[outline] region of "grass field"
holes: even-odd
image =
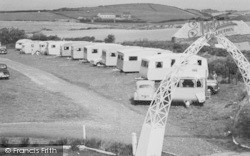
[[[72,104],[72,101],[56,93],[53,93],[39,87],[39,86],[23,75],[15,71],[10,70],[11,78],[8,80],[0,80],[0,123],[23,122],[35,122],[39,121],[40,122],[55,121],[76,120],[80,120],[87,116],[87,112],[80,106]]]
[[[65,59],[60,57],[42,56],[20,55],[13,51],[10,51],[10,54],[6,55],[5,57],[46,71],[55,75],[67,81],[77,85],[94,91],[101,95],[113,100],[117,101],[127,107],[141,114],[145,114],[147,110],[148,106],[142,105],[136,106],[132,105],[131,97],[133,96],[136,80],[134,79],[140,75],[134,73],[130,74],[126,74],[115,71],[111,68],[101,68],[93,67],[88,64],[83,64],[78,62]],[[183,130],[191,134],[195,137],[200,138],[217,145],[227,150],[241,150],[232,144],[231,138],[226,135],[232,123],[230,116],[234,116],[234,110],[236,106],[232,103],[237,102],[239,92],[242,88],[242,84],[235,85],[221,84],[221,91],[216,95],[212,96],[212,99],[208,100],[204,107],[196,106],[191,106],[188,110],[182,105],[173,105],[170,112],[169,119],[170,123],[179,127]]]
[[[67,19],[66,17],[52,13],[48,12],[14,12],[12,13],[0,13],[0,21],[51,21],[63,19]]]
[[[43,30],[47,30],[47,32],[60,31],[67,31],[71,29],[79,29],[92,27],[98,28],[105,27],[105,25],[97,25],[81,23],[63,22],[56,22],[38,21],[0,21],[0,29],[5,27],[8,28],[14,27],[26,31],[26,33],[40,32]]]

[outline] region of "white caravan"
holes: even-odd
[[[47,54],[48,47],[48,43],[45,41],[39,41],[39,52],[42,54]]]
[[[172,94],[172,100],[175,102],[183,102],[186,104],[187,108],[191,103],[196,102],[201,103],[199,104],[203,105],[206,99],[207,95],[207,88],[206,81],[207,79],[206,70],[207,69],[202,66],[192,65],[188,65],[184,67],[178,72],[178,75],[176,75],[180,80],[177,86]],[[134,101],[151,101],[155,92],[154,91],[154,81],[146,80],[141,81],[141,80],[137,82],[137,89],[135,93],[134,94]]]
[[[61,46],[66,42],[64,41],[48,41],[48,55],[53,55],[60,56]]]
[[[147,56],[142,58],[140,70],[140,76],[146,79],[156,81],[163,80],[165,75],[170,71],[173,65],[177,63],[177,64],[181,62],[180,61],[181,56],[183,56],[186,54],[172,53],[168,53],[170,54],[166,54],[151,56]],[[190,64],[191,64],[204,67],[206,71],[206,72],[208,76],[208,66],[207,59],[196,55],[195,55],[190,58]]]
[[[131,48],[129,49],[136,48],[132,46],[122,46],[120,47],[116,48],[118,47],[105,48],[102,50],[102,54],[100,63],[106,66],[115,66],[117,65],[118,51],[120,50],[127,49]]]
[[[36,53],[37,51],[38,53],[40,49],[39,46],[39,41],[29,41],[31,42],[26,42],[22,44],[22,48],[20,52],[27,54],[32,54],[32,55]]]
[[[118,69],[124,72],[138,72],[140,71],[141,61],[142,57],[146,56],[159,55],[166,53],[168,53],[171,51],[160,49],[149,48],[135,47],[137,48],[119,50],[118,52],[117,65],[116,65]]]
[[[28,42],[32,41],[28,39],[21,39],[17,41],[15,45],[15,49],[17,50],[21,50],[22,49],[22,45],[27,42]]]
[[[85,46],[86,46],[94,44],[91,42],[83,41],[80,43],[72,45],[71,52],[71,57],[72,59],[76,59],[80,60],[84,59],[84,50]]]
[[[94,43],[96,44],[89,45],[84,47],[84,59],[85,61],[94,63],[94,61],[96,62],[101,60],[102,50],[102,48],[106,47],[108,45],[117,45],[115,44],[98,43]]]
[[[60,56],[64,56],[62,57],[67,56],[65,57],[69,56],[67,57],[71,56],[71,50],[73,42],[68,42],[61,45],[61,47]]]
[[[180,70],[178,75],[176,76],[180,78],[179,84],[178,82],[176,89],[175,87],[172,97],[173,101],[177,101],[184,102],[187,107],[192,103],[195,102],[197,102],[202,105],[204,104],[206,100],[207,90],[207,83],[206,85],[207,79],[207,69],[202,66],[192,65],[187,65]]]
[[[124,46],[119,44],[114,44],[106,43],[104,44],[94,44],[96,45],[86,47],[87,49],[87,62],[88,60],[91,64],[95,65],[102,64],[102,57],[103,53],[109,53],[110,58],[117,58],[117,50],[122,49],[124,49]],[[98,53],[93,53],[96,52]]]

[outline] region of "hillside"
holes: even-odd
[[[96,16],[99,13],[108,13],[121,14],[124,12],[130,12],[130,13],[134,18],[142,20],[148,22],[158,22],[172,20],[185,19],[189,19],[198,17],[198,15],[186,11],[176,7],[169,6],[157,4],[151,4],[145,3],[141,4],[137,3],[138,4],[126,4],[112,5],[93,7],[71,8],[64,8],[53,11],[59,14],[74,18],[83,17],[87,18]]]
[[[97,16],[98,13],[112,13],[117,15],[121,15],[125,12],[131,14],[133,19],[137,19],[141,21],[148,22],[176,21],[177,20],[187,20],[192,18],[196,18],[205,15],[201,13],[199,14],[191,11],[187,11],[176,7],[164,5],[157,4],[141,3],[134,4],[124,4],[112,5],[93,7],[69,8],[64,8],[53,10],[41,10],[43,11],[36,10],[18,11],[4,12],[0,12],[0,21],[48,21],[77,19],[79,17],[87,18],[91,19]]]

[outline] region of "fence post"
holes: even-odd
[[[83,140],[86,140],[86,128],[84,124],[83,127]]]
[[[133,156],[135,156],[137,147],[137,138],[136,133],[132,133],[132,146]]]

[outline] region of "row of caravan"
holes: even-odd
[[[69,57],[73,59],[83,60],[92,64],[95,65],[113,66],[124,72],[139,72],[141,77],[145,79],[157,81],[163,79],[164,77],[170,70],[174,64],[180,64],[180,58],[184,56],[185,54],[172,53],[171,51],[162,49],[152,48],[146,48],[135,46],[124,46],[119,44],[107,43],[99,43],[83,41],[33,41],[24,39],[16,42],[16,49],[26,54],[32,54],[39,53],[58,56]],[[208,68],[207,61],[205,58],[195,55],[190,58],[189,63],[193,65],[204,67],[206,71],[206,75],[208,76]]]

